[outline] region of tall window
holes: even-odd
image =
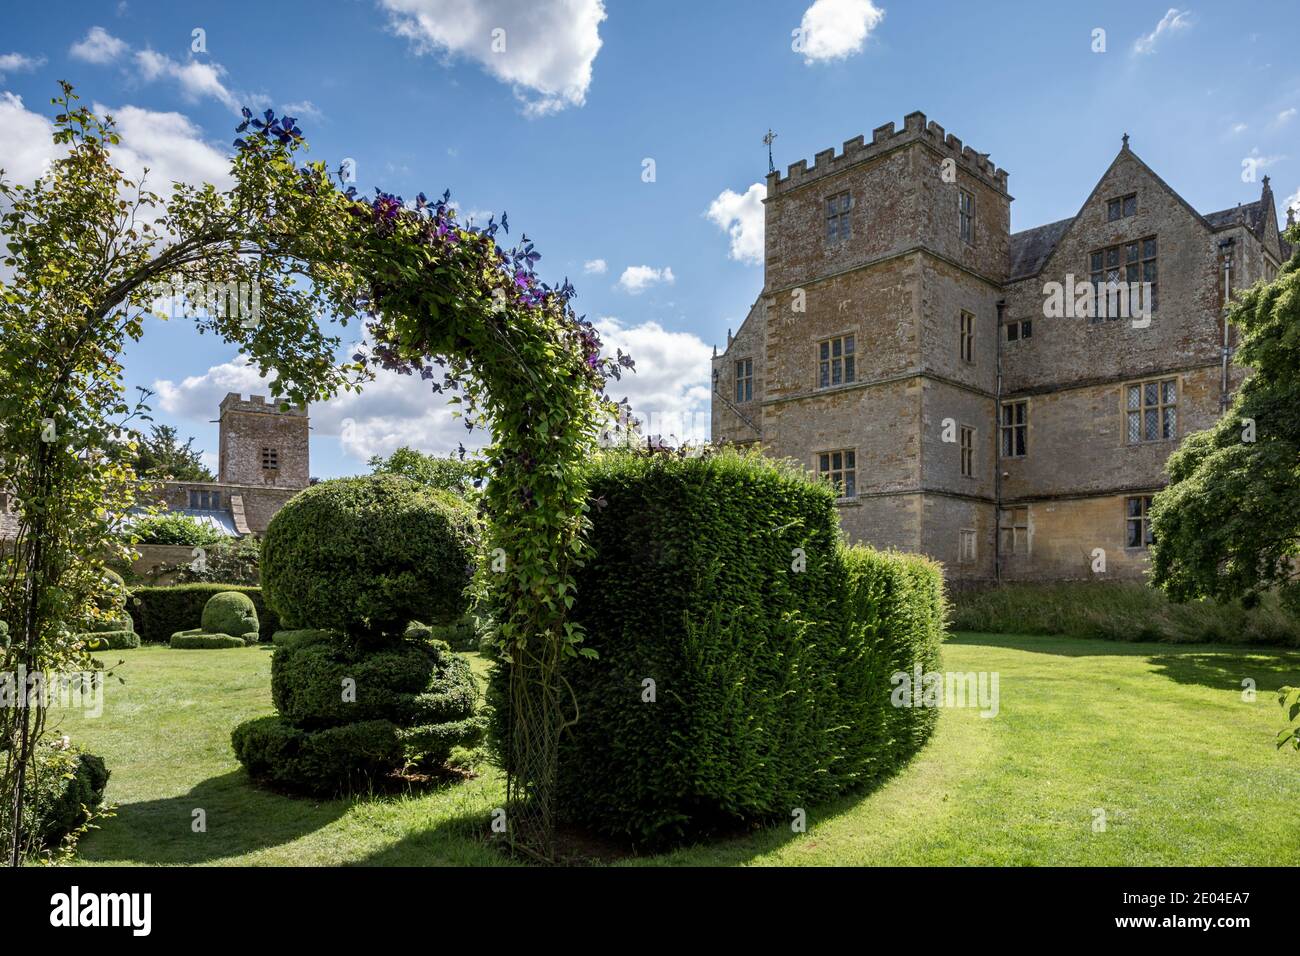
[[[1107,206],[1107,221],[1114,221],[1135,215],[1137,195],[1133,193],[1126,196],[1115,198],[1108,201]]]
[[[262,466],[263,470],[275,470],[279,468],[278,459],[278,449],[264,446],[262,449]]]
[[[974,212],[974,196],[965,190],[959,189],[959,227],[960,239],[969,244],[973,244]]]
[[[1157,237],[1148,237],[1140,240],[1116,245],[1092,252],[1090,258],[1090,276],[1094,291],[1094,309],[1090,321],[1095,324],[1106,318],[1113,319],[1120,318],[1120,301],[1127,303],[1129,315],[1134,315],[1142,302],[1133,286],[1138,283],[1149,283],[1149,299],[1146,305],[1154,312],[1158,305]],[[1108,293],[1107,287],[1113,285],[1118,287],[1121,282],[1126,285]]]
[[[753,371],[752,358],[747,358],[735,362],[735,401],[740,402],[747,402],[752,400],[753,394]]]
[[[1171,378],[1126,385],[1125,411],[1127,427],[1127,442],[1134,443],[1169,440],[1177,437],[1177,381]]]
[[[1030,530],[1029,508],[1007,508],[1000,513],[999,526],[999,554],[1029,554]]]
[[[975,429],[961,425],[959,438],[960,442],[960,451],[961,473],[963,477],[974,477],[975,435]]]
[[[855,338],[852,334],[822,341],[818,345],[819,367],[819,387],[823,388],[855,382]]]
[[[830,197],[826,201],[826,233],[828,242],[833,243],[850,238],[852,233],[850,211],[852,205],[850,192],[846,191]]]
[[[1152,534],[1149,513],[1153,497],[1147,496],[1137,496],[1126,498],[1126,548],[1145,548],[1152,544],[1154,539]]]
[[[818,457],[818,473],[821,478],[830,482],[835,486],[838,496],[849,498],[856,496],[856,471],[855,450],[849,449],[821,452]]]
[[[1027,431],[1028,401],[1017,401],[1004,403],[1002,407],[1001,434],[1001,457],[1024,457],[1027,452]]]
[[[977,559],[976,550],[976,531],[972,529],[961,529],[959,533],[959,563],[966,564],[974,563]]]
[[[969,365],[974,363],[975,316],[971,313],[962,310],[960,314],[960,352],[961,360]]]

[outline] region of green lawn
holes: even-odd
[[[919,864],[1062,864],[1067,865],[1300,864],[1300,755],[1275,750],[1272,740],[1282,724],[1275,688],[1300,682],[1300,653],[1203,645],[1122,644],[1054,637],[958,634],[945,647],[946,670],[999,672],[1000,714],[984,720],[975,709],[944,710],[934,739],[903,772],[875,791],[808,809],[808,833],[795,836],[786,827],[632,862],[662,864]],[[80,861],[95,864],[291,864],[500,865],[509,861],[485,841],[489,812],[503,802],[503,778],[486,765],[478,778],[410,796],[324,802],[283,797],[252,787],[230,752],[229,732],[240,720],[270,712],[268,649],[182,651],[153,647],[111,655],[126,683],[110,685],[103,718],[61,717],[61,732],[106,759],[112,772],[108,795],[118,811],[82,842]],[[1260,691],[1254,703],[1242,700],[1241,679],[1252,678]],[[206,811],[207,833],[192,832],[193,810]],[[1095,808],[1106,810],[1106,831],[1093,830]]]

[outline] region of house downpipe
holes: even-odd
[[[1226,412],[1229,401],[1228,393],[1229,388],[1230,332],[1228,317],[1232,291],[1231,280],[1233,249],[1236,240],[1230,237],[1218,243],[1223,262],[1223,286],[1224,290],[1222,315],[1223,329],[1221,352],[1221,381],[1220,414]]]
[[[995,408],[993,433],[995,441],[994,470],[995,486],[994,560],[995,582],[1001,584],[1000,517],[1002,502],[1001,412],[1003,388],[1003,322],[1006,303],[1006,299],[1001,299],[996,302],[997,314],[997,323],[995,349],[996,359]]]

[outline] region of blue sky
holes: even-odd
[[[358,184],[410,195],[449,188],[465,212],[508,210],[513,228],[538,242],[545,278],[571,277],[580,292],[576,305],[638,359],[639,371],[625,390],[642,410],[707,413],[709,348],[740,323],[761,286],[761,213],[751,189],[767,172],[763,132],[773,127],[778,168],[919,109],[1009,171],[1014,230],[1073,215],[1129,132],[1134,150],[1200,211],[1257,199],[1259,182],[1242,182],[1243,159],[1271,176],[1280,208],[1300,191],[1300,73],[1293,53],[1300,16],[1292,2],[1182,6],[1154,3],[898,3],[885,0],[763,0],[700,3],[581,0],[362,0],[199,3],[131,1],[23,6],[7,12],[0,40],[0,162],[15,179],[39,166],[41,121],[59,78],[120,115],[128,158],[182,179],[217,177],[228,154],[240,103],[298,114],[316,158],[355,160]],[[232,350],[177,319],[149,322],[145,338],[127,354],[128,384],[156,387],[155,420],[171,422],[214,453],[216,403],[225,392],[257,387]],[[405,382],[387,381],[362,395],[313,409],[313,475],[327,477],[364,471],[364,455],[406,443],[445,452],[465,435],[438,400]],[[1105,53],[1093,52],[1095,29],[1105,30]],[[504,29],[504,51],[491,49],[496,28]],[[159,126],[150,113],[178,114]]]

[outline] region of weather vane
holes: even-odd
[[[772,149],[772,145],[777,135],[769,128],[762,142],[768,146],[769,173],[776,172],[773,160]]]

